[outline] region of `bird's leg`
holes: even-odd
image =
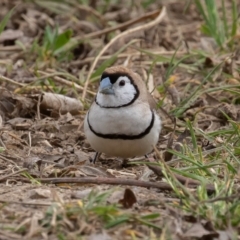
[[[97,160],[98,160],[102,153],[100,152],[96,152],[94,158],[92,158],[94,159],[90,158],[90,162],[94,162],[92,163],[95,164]]]

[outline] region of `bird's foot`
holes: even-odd
[[[96,152],[94,158],[90,157],[90,159],[89,159],[91,163],[95,164],[96,162],[100,157],[102,153],[98,152]]]

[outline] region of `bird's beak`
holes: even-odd
[[[103,81],[100,82],[99,91],[100,93],[109,95],[113,95],[114,93],[113,85],[110,81],[110,79],[111,78],[107,77],[101,80]]]

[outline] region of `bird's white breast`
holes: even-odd
[[[124,157],[128,157],[141,156],[146,154],[152,151],[153,147],[158,142],[159,135],[161,128],[161,122],[159,117],[154,111],[154,123],[151,129],[147,134],[140,138],[131,140],[127,139],[112,139],[104,138],[100,137],[93,133],[89,127],[88,121],[95,132],[102,134],[114,134],[137,135],[142,133],[148,128],[151,123],[152,119],[152,112],[149,107],[148,103],[144,103],[137,100],[134,104],[126,107],[113,109],[106,108],[102,108],[96,104],[93,104],[88,113],[85,119],[84,126],[85,133],[88,140],[94,150],[104,153],[111,156]]]
[[[92,105],[92,106],[89,112],[89,121],[92,127],[96,132],[104,134],[120,134],[135,135],[140,133],[147,128],[151,121],[152,115],[151,111],[149,108],[148,104],[141,103],[143,104],[136,104],[129,106],[121,108],[112,109],[106,108],[102,108],[96,104]]]

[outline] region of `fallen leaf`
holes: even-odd
[[[183,237],[192,237],[200,239],[203,239],[203,236],[205,240],[207,236],[208,237],[210,238],[208,239],[212,239],[214,237],[218,237],[219,235],[218,233],[214,231],[210,231],[204,228],[202,224],[200,223],[194,223],[183,235]]]
[[[44,189],[38,188],[40,189],[32,189],[29,193],[29,197],[32,199],[46,199],[51,197],[51,191],[48,189]]]
[[[123,199],[119,200],[119,203],[123,205],[124,208],[130,208],[134,205],[133,204],[137,202],[136,196],[135,195],[131,189],[127,188],[125,190]]]
[[[207,57],[205,58],[204,67],[210,68],[215,66],[214,65],[213,61],[210,57]]]

